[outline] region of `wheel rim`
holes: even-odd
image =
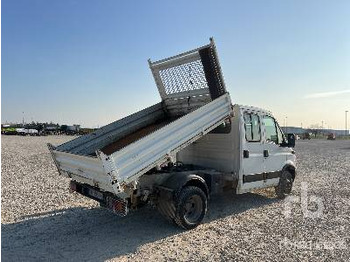
[[[198,195],[194,195],[190,197],[189,197],[185,203],[184,208],[185,209],[184,218],[185,219],[187,223],[196,223],[197,221],[200,217],[202,213],[203,207],[203,202],[200,196]]]

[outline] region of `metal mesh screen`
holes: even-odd
[[[160,77],[167,95],[177,93],[201,89],[208,88],[208,84],[206,79],[204,70],[203,65],[200,59],[194,61],[161,70],[159,72]]]

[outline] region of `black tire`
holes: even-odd
[[[198,226],[202,221],[207,211],[207,197],[205,193],[198,187],[193,186],[189,186],[183,188],[177,198],[176,205],[175,203],[176,208],[175,213],[175,223],[179,226],[185,229],[192,229]]]
[[[207,197],[205,193],[199,188],[195,186],[186,186],[172,199],[165,199],[160,197],[158,204],[158,209],[161,214],[168,220],[185,229],[192,229],[198,226],[202,221],[207,211]]]
[[[291,173],[287,170],[284,170],[281,175],[279,183],[275,188],[275,192],[278,198],[283,199],[290,194],[292,189],[293,183],[293,177]]]

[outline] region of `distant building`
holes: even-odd
[[[281,127],[283,131],[285,134],[289,133],[293,133],[299,135],[303,134],[307,132],[312,132],[315,130],[313,129],[307,129],[299,127],[295,127],[289,126],[291,127],[286,126],[288,127]],[[334,133],[336,136],[349,135],[349,131],[332,129],[317,129],[318,131],[318,133],[327,134]]]
[[[303,134],[303,133],[307,132],[307,130],[300,127],[281,127],[283,131],[285,134],[289,133],[293,133],[299,135]]]

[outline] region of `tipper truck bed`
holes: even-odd
[[[240,188],[239,163],[231,171],[214,164],[210,166],[192,154],[197,142],[211,136],[207,133],[223,130],[229,126],[234,126],[233,116],[240,113],[239,109],[235,114],[229,95],[226,90],[214,43],[211,38],[210,44],[172,57],[154,62],[148,61],[161,97],[161,102],[105,126],[90,134],[82,136],[58,146],[48,145],[59,173],[71,178],[71,189],[96,200],[121,215],[126,215],[130,208],[136,209],[142,203],[153,202],[164,216],[185,228],[193,228],[201,221],[206,211],[206,198],[219,187],[226,186]],[[175,192],[183,192],[179,195],[196,195],[191,197],[192,205],[200,214],[186,220],[185,212],[182,216],[177,211],[179,203],[174,200]],[[234,136],[239,140],[239,131]],[[231,158],[233,164],[238,161]],[[237,123],[237,130],[241,128]],[[248,190],[242,186],[242,190]]]

